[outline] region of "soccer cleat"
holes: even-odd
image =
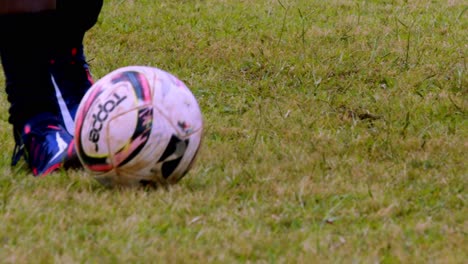
[[[79,167],[80,163],[75,150],[73,138],[66,130],[63,125],[54,118],[42,115],[34,118],[33,122],[28,122],[24,127],[16,147],[12,165],[16,163],[23,154],[34,176],[44,176],[60,168],[66,168]]]

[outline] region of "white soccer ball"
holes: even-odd
[[[203,125],[202,113],[195,97],[186,85],[172,74],[157,68],[145,66],[128,66],[113,71],[106,75],[95,83],[84,96],[80,104],[76,115],[75,132],[75,142],[78,156],[84,168],[88,171],[101,183],[107,186],[122,186],[127,187],[150,186],[154,187],[165,186],[176,183],[189,171],[196,157],[202,141]]]

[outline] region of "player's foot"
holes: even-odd
[[[44,176],[60,168],[75,168],[80,167],[80,163],[76,153],[73,138],[66,130],[62,124],[53,117],[46,115],[39,115],[25,125],[21,133],[20,141],[17,145],[17,150],[13,158],[13,165],[18,161],[22,153],[34,176]]]

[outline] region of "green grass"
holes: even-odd
[[[118,67],[130,65],[150,65],[172,72],[187,84],[198,98],[205,120],[204,143],[195,166],[183,180],[168,191],[107,190],[83,171],[61,171],[40,179],[33,178],[24,164],[10,168],[10,154],[14,145],[8,120],[8,103],[4,91],[0,97],[0,263],[11,263],[354,263],[465,263],[468,258],[467,158],[468,144],[466,57],[467,53],[468,5],[462,0],[438,1],[375,0],[371,1],[267,0],[237,1],[107,0],[97,25],[86,36],[86,50],[95,80]]]

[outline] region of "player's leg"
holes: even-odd
[[[76,156],[73,152],[73,138],[65,129],[63,123],[59,117],[59,112],[50,71],[49,48],[47,40],[53,37],[52,31],[44,30],[51,27],[55,16],[54,12],[48,11],[31,14],[24,14],[2,15],[0,19],[2,41],[0,43],[0,55],[6,81],[6,90],[10,104],[9,113],[9,122],[12,124],[16,143],[15,152],[13,156],[12,164],[16,164],[23,154],[34,175],[44,175],[66,164],[76,163]]]
[[[74,129],[74,120],[77,108],[82,98],[93,82],[93,81],[86,58],[83,43],[83,39],[87,31],[95,25],[103,4],[102,0],[57,0],[57,19],[63,27],[57,27],[54,35],[57,38],[52,38],[49,45],[51,62],[50,69],[53,79],[54,89],[56,93],[61,115],[68,131],[73,135]]]
[[[83,13],[84,21],[72,20],[59,10],[28,14],[2,15],[0,19],[2,42],[0,42],[0,54],[6,80],[6,89],[10,103],[9,120],[13,127],[17,144],[12,162],[14,166],[23,153],[35,176],[45,175],[59,167],[78,164],[73,144],[73,136],[66,130],[73,131],[73,118],[80,100],[92,83],[83,50],[82,42],[85,32],[94,24],[100,9],[100,5],[98,10],[93,9],[88,13]],[[69,31],[61,32],[62,26],[66,26]],[[96,16],[90,18],[90,13]],[[7,28],[3,25],[12,25]]]

